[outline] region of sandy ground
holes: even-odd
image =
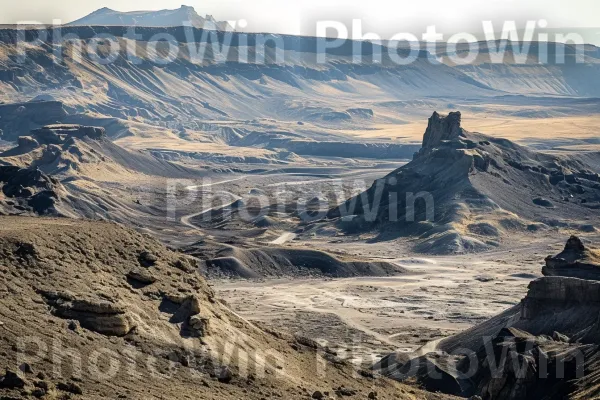
[[[244,317],[278,329],[284,329],[320,340],[338,351],[339,355],[359,364],[368,364],[391,351],[414,351],[426,343],[450,335],[479,323],[519,302],[525,295],[530,281],[541,275],[541,266],[544,256],[558,252],[564,243],[546,238],[529,246],[473,256],[439,257],[408,257],[388,259],[408,269],[409,273],[400,276],[380,278],[359,278],[324,280],[220,281],[214,283],[219,295]],[[365,255],[369,253],[379,255],[382,245],[349,245],[358,254]]]
[[[567,141],[593,139],[597,138],[600,134],[600,116],[596,115],[584,116],[573,116],[555,117],[546,119],[538,118],[505,118],[492,113],[480,115],[465,114],[464,125],[469,131],[480,132],[518,142],[526,142],[563,139]],[[423,132],[423,121],[418,119],[402,125],[392,124],[377,124],[367,129],[344,130],[344,134],[369,139],[385,139],[397,141],[418,143],[422,140]]]

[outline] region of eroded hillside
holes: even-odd
[[[184,398],[308,398],[318,391],[325,398],[339,393],[364,398],[372,393],[377,398],[440,399],[444,396],[428,394],[383,380],[375,379],[368,372],[359,373],[311,340],[273,331],[268,333],[239,317],[220,301],[198,273],[193,259],[167,249],[149,237],[115,224],[57,219],[2,217],[0,232],[0,292],[0,328],[3,337],[0,361],[5,370],[0,381],[0,394],[14,398],[30,397],[47,398]]]

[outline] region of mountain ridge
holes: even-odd
[[[164,27],[185,26],[188,24],[196,28],[207,29],[221,31],[233,31],[233,29],[227,21],[217,21],[211,16],[202,17],[197,13],[193,7],[183,5],[178,9],[171,9],[140,11],[134,11],[122,12],[106,7],[101,8],[81,18],[66,24],[66,26],[129,26]]]

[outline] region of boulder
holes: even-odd
[[[61,390],[61,391],[78,395],[82,395],[83,393],[83,389],[77,384],[73,382],[62,382],[57,384],[57,389]]]
[[[559,342],[569,343],[570,341],[569,337],[556,331],[554,331],[552,335],[553,340]]]
[[[158,260],[158,257],[149,251],[145,250],[139,253],[138,259],[141,265],[145,267],[150,267],[154,265],[155,265]]]
[[[28,204],[37,214],[41,215],[45,215],[51,213],[55,210],[55,206],[58,200],[59,196],[55,191],[51,190],[45,190],[34,195],[28,200]]]
[[[227,367],[222,367],[221,370],[218,375],[217,378],[220,383],[229,383],[232,381],[233,377],[232,371]]]
[[[163,297],[163,308],[173,315],[170,319],[170,323],[184,324],[189,322],[190,317],[200,314],[201,308],[201,304],[200,300],[196,295],[164,294]]]
[[[349,397],[354,396],[359,392],[356,390],[351,388],[347,388],[342,386],[343,387],[339,387],[335,392],[338,397]]]
[[[0,389],[22,389],[27,383],[25,379],[20,370],[16,372],[6,369],[5,375],[0,379]]]
[[[189,318],[188,324],[190,328],[197,337],[203,337],[209,335],[209,319],[198,315],[194,315]]]
[[[533,198],[533,203],[536,205],[543,207],[549,208],[553,208],[553,203],[550,201],[544,198],[539,197],[534,199]]]
[[[157,279],[152,274],[145,270],[139,269],[134,269],[127,274],[127,278],[145,285],[148,285],[156,282]]]

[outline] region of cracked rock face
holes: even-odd
[[[422,146],[425,148],[433,148],[439,145],[444,141],[449,141],[457,139],[463,135],[464,131],[461,126],[461,112],[452,112],[446,116],[441,115],[435,111],[431,117],[430,116],[427,129],[425,133]]]

